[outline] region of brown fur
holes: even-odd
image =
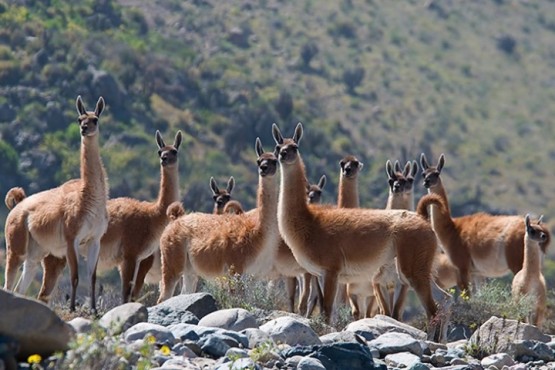
[[[545,279],[542,273],[543,252],[540,247],[541,243],[549,242],[550,236],[539,220],[537,224],[531,224],[529,215],[525,216],[525,231],[526,233],[524,241],[525,256],[524,257],[523,268],[515,274],[512,284],[512,295],[515,300],[525,296],[533,297],[534,309],[526,319],[527,322],[541,328],[546,312],[547,291]]]
[[[59,259],[67,256],[69,262],[72,287],[70,309],[75,310],[76,291],[78,282],[78,272],[77,253],[87,256],[87,268],[90,281],[91,309],[96,310],[95,288],[97,264],[100,238],[105,232],[108,222],[106,207],[108,192],[105,173],[100,156],[99,143],[98,118],[104,109],[104,100],[99,98],[94,112],[86,112],[80,96],[76,100],[81,132],[81,177],[67,182],[56,188],[38,193],[24,199],[12,209],[6,221],[5,229],[7,249],[7,259],[5,289],[13,290],[18,267],[24,262],[24,270],[16,289],[21,293],[26,291],[41,260],[49,254]],[[48,296],[44,291],[44,283],[39,296],[41,300],[48,301]]]
[[[7,207],[9,210],[13,209],[16,205],[26,198],[26,195],[24,189],[20,187],[14,187],[9,190],[6,195],[5,199],[5,203]]]
[[[486,277],[501,277],[511,272],[516,273],[522,268],[524,257],[524,242],[525,230],[523,218],[519,216],[491,215],[484,213],[478,213],[461,217],[452,218],[450,212],[447,201],[447,196],[439,175],[444,163],[444,155],[440,156],[438,166],[433,167],[428,164],[423,154],[420,160],[424,171],[425,185],[429,190],[428,200],[421,204],[432,204],[432,223],[441,244],[451,261],[459,270],[458,287],[470,293],[469,286],[471,274]],[[549,239],[545,242],[540,244],[541,249],[544,254],[549,244]]]
[[[213,177],[210,178],[210,187],[212,191],[213,195],[214,205],[213,214],[221,214],[227,212],[223,209],[231,199],[231,194],[234,187],[235,183],[233,176],[231,176],[228,181],[226,189],[220,189],[217,185],[217,183]],[[242,207],[241,210],[242,213]]]
[[[277,199],[277,179],[275,175],[277,168],[277,160],[273,154],[263,152],[260,142],[257,138],[256,150],[258,155],[259,183],[257,198],[257,208],[253,211],[238,215],[228,214],[217,215],[201,213],[191,213],[177,219],[168,225],[164,231],[160,240],[162,263],[162,279],[159,303],[172,295],[179,278],[185,273],[187,279],[193,280],[190,275],[199,275],[209,279],[225,275],[231,270],[240,274],[247,273],[263,276],[270,270],[278,247],[279,235],[275,230]]]
[[[436,237],[428,222],[418,214],[409,211],[397,210],[352,209],[317,207],[308,207],[303,200],[305,196],[305,172],[301,157],[298,153],[298,144],[302,136],[302,125],[298,124],[292,139],[283,139],[277,125],[272,126],[281,170],[281,182],[278,205],[278,224],[281,235],[289,246],[300,265],[313,274],[324,277],[324,315],[329,320],[331,316],[338,281],[345,283],[370,280],[380,266],[397,256],[400,272],[415,290],[423,305],[430,320],[435,317],[438,309],[432,295],[431,269],[436,246]]]
[[[236,214],[240,214],[244,213],[244,210],[240,202],[236,200],[229,200],[224,207],[223,212],[224,213]]]

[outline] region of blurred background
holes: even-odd
[[[111,197],[129,196],[145,200],[155,200],[159,186],[159,165],[154,131],[160,130],[168,143],[180,129],[185,134],[180,153],[181,194],[187,211],[212,211],[212,198],[208,180],[214,175],[221,188],[232,174],[237,182],[233,195],[247,209],[254,207],[257,182],[254,145],[257,136],[268,150],[272,148],[271,123],[276,122],[286,137],[292,135],[296,123],[302,121],[306,132],[300,146],[310,182],[316,182],[323,173],[329,177],[322,201],[335,203],[341,157],[354,153],[364,164],[359,187],[362,207],[384,208],[388,196],[385,160],[413,160],[425,153],[432,164],[444,152],[447,160],[442,175],[454,217],[477,212],[544,215],[548,225],[554,225],[555,153],[555,1],[478,0],[474,1],[282,0],[77,0],[2,0],[0,4],[0,195],[13,186],[22,186],[28,195],[57,186],[79,175],[79,137],[75,99],[80,94],[90,111],[101,95],[108,105],[100,121],[102,156],[109,179]],[[554,246],[544,264],[549,287],[555,286]],[[0,227],[0,284],[4,284],[5,242]],[[417,200],[425,193],[420,176],[415,187]],[[3,225],[8,209],[1,206],[0,219]]]

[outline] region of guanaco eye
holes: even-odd
[[[177,150],[175,149],[171,149],[170,152],[172,155],[177,155]]]

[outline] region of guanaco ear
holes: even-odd
[[[423,170],[425,170],[429,168],[429,164],[424,153],[421,153],[420,160],[421,166]]]
[[[94,113],[95,113],[96,117],[100,117],[100,116],[103,111],[105,107],[105,102],[102,96],[100,96],[97,102]]]
[[[211,177],[210,180],[210,187],[213,193],[213,195],[218,195],[219,193],[219,189],[215,180],[214,177]]]
[[[79,95],[76,100],[76,107],[79,114],[80,115],[86,114],[86,110],[83,103],[81,96]]]
[[[299,144],[301,139],[303,135],[303,127],[301,122],[299,122],[296,127],[294,135],[292,139],[297,144]]]
[[[159,148],[160,149],[166,146],[164,141],[159,130],[157,130],[155,136],[157,144]]]
[[[529,229],[530,227],[530,214],[526,214],[525,217],[525,223],[526,229]]]
[[[388,179],[392,179],[394,177],[393,166],[390,160],[387,160],[386,163],[386,173],[388,177]]]
[[[411,163],[409,160],[405,165],[403,169],[402,173],[405,178],[409,177],[409,176],[411,172]]]
[[[182,142],[182,132],[179,130],[176,134],[175,139],[174,137],[174,142],[173,146],[174,146],[176,150],[178,150]]]
[[[394,166],[395,171],[401,173],[402,173],[401,166],[399,160],[396,160]]]
[[[257,154],[258,157],[260,157],[264,152],[260,139],[257,136],[255,144],[255,150]]]
[[[283,144],[283,137],[281,133],[277,124],[273,123],[272,128],[272,134],[274,139],[277,144]]]
[[[445,163],[445,157],[443,153],[442,153],[439,158],[437,167],[436,167],[438,172],[442,172],[441,171]]]
[[[231,194],[231,193],[233,189],[235,184],[233,176],[230,176],[229,181],[228,179],[226,191],[229,193],[227,194]]]
[[[419,169],[418,164],[416,160],[413,160],[412,163],[410,174],[413,178],[415,177]]]
[[[318,187],[321,189],[323,189],[326,184],[327,179],[325,174],[323,175],[322,175],[318,183]]]
[[[364,163],[360,161],[358,161],[358,169],[359,171],[362,170],[363,166],[364,168]]]

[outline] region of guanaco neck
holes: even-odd
[[[179,182],[178,165],[176,162],[173,166],[161,166],[161,179],[159,193],[157,200],[157,207],[160,213],[165,217],[167,208],[170,204],[176,201],[180,200]]]
[[[259,176],[257,195],[257,207],[259,214],[259,227],[264,230],[271,229],[275,229],[277,226],[278,200],[278,184],[277,175],[275,174],[271,176]],[[279,231],[276,235],[279,235]]]
[[[409,193],[405,192],[399,193],[394,193],[390,188],[388,198],[386,206],[386,209],[397,209],[414,210],[414,197],[412,191]]]
[[[82,184],[83,201],[86,203],[94,203],[105,207],[108,196],[108,187],[106,183],[106,176],[100,155],[98,133],[95,135],[82,137],[81,144],[80,172]]]
[[[525,278],[528,277],[538,276],[541,272],[542,266],[542,258],[540,250],[540,247],[538,242],[530,238],[527,233],[525,236],[525,251],[524,255],[523,268],[522,270],[525,276]]]
[[[338,200],[338,208],[359,208],[358,182],[357,176],[350,178],[348,178],[341,173],[339,181]]]
[[[446,221],[443,219],[447,217],[451,220],[451,216],[449,204],[446,191],[440,178],[439,177],[436,185],[428,189],[428,194],[436,194],[440,196],[443,200],[445,207],[446,215],[438,211],[436,206],[431,206],[431,220],[432,226],[435,231],[437,224],[438,226]]]
[[[310,214],[309,206],[306,201],[306,181],[304,165],[300,155],[294,163],[280,165],[281,175],[278,204],[278,213],[277,211],[279,229],[287,245],[294,247],[294,240],[290,235],[294,235],[305,222],[310,219]]]

